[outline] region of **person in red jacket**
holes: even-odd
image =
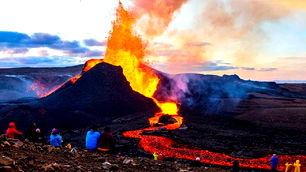
[[[17,130],[16,127],[15,123],[14,122],[10,122],[9,124],[9,128],[7,129],[6,134],[7,138],[15,138],[15,134],[22,135],[23,133]]]
[[[100,137],[98,143],[97,149],[101,151],[112,152],[114,150],[115,144],[115,140],[111,131],[111,128],[109,127],[105,127],[103,134]]]

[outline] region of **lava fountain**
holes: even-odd
[[[162,153],[164,157],[170,157],[180,159],[184,159],[195,160],[197,156],[201,158],[201,162],[211,164],[226,166],[231,166],[234,160],[238,160],[241,167],[254,168],[269,169],[269,159],[271,155],[257,159],[244,159],[236,158],[220,153],[211,152],[207,150],[193,149],[188,148],[189,146],[178,144],[170,139],[165,137],[149,135],[142,135],[142,132],[156,130],[163,128],[170,130],[179,129],[183,122],[183,118],[178,113],[178,102],[161,102],[154,98],[154,94],[160,81],[159,78],[153,70],[144,63],[145,48],[140,37],[134,33],[133,26],[135,19],[130,15],[128,11],[124,9],[121,3],[119,1],[119,6],[116,11],[116,18],[112,25],[112,30],[108,39],[106,53],[104,59],[94,59],[87,61],[82,73],[86,72],[99,63],[104,62],[117,66],[121,66],[123,70],[123,74],[129,82],[133,90],[141,94],[154,100],[154,102],[160,107],[160,112],[148,119],[151,127],[143,129],[123,132],[124,137],[140,139],[139,146],[146,151],[151,153],[158,152]],[[298,158],[302,163],[306,163],[306,156],[302,155],[280,155],[279,158],[280,166],[279,170],[284,170],[284,166],[285,162],[292,162]],[[169,115],[176,119],[175,123],[157,127],[155,126],[162,115]],[[70,83],[75,83],[82,75],[82,74],[70,79]]]

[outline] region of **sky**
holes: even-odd
[[[222,75],[227,74],[237,74],[244,79],[272,81],[277,80],[306,80],[306,0],[300,0],[155,0],[121,0],[123,4],[133,15],[136,21],[134,31],[142,37],[146,50],[146,63],[159,70],[170,73],[196,73]],[[107,39],[113,21],[115,17],[115,10],[118,5],[118,0],[0,0],[0,68],[25,67],[55,67],[70,66],[80,64],[91,58],[102,58],[106,49]]]

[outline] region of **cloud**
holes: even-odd
[[[164,71],[172,73],[191,72],[199,72],[218,71],[223,71],[228,70],[239,69],[239,67],[237,67],[229,65],[219,64],[218,62],[214,62],[208,61],[209,62],[195,63],[184,63],[176,64],[175,67],[172,67],[172,65],[168,66],[167,64],[157,65],[158,68]]]
[[[257,69],[253,67],[242,67],[239,69],[246,70],[253,71]]]
[[[181,8],[184,3],[188,1],[186,0],[132,0],[135,6],[135,10],[134,11],[138,17],[138,23],[137,21],[138,29],[140,26],[142,32],[148,37],[160,35],[161,34],[166,30],[173,18],[174,13]]]
[[[167,50],[163,50],[151,52],[150,56],[151,55],[159,56],[174,57],[188,57],[188,53],[182,50],[174,49],[169,49]]]
[[[84,64],[89,58],[76,57],[66,56],[27,56],[25,57],[15,57],[1,58],[0,68],[6,68],[11,67],[9,68],[20,67],[60,67],[76,65],[80,64]]]
[[[5,43],[9,46],[15,46],[22,42],[30,39],[30,38],[27,34],[15,32],[5,31],[0,31],[0,43]]]
[[[304,0],[269,0],[272,2],[276,4],[278,4],[291,9],[296,10],[306,10],[306,1]]]
[[[192,26],[182,29],[174,27],[169,28],[164,32],[162,36],[167,43],[172,43],[173,47],[161,51],[151,44],[147,48],[150,53],[149,61],[154,61],[155,58],[160,59],[161,56],[169,56],[168,67],[173,68],[181,63],[191,64],[196,63],[200,64],[222,58],[235,63],[235,67],[243,66],[243,67],[261,60],[255,58],[262,58],[265,54],[265,44],[269,38],[268,33],[264,30],[263,25],[269,23],[276,23],[292,14],[289,9],[272,3],[271,0],[206,0],[204,1],[189,1],[189,6],[198,9],[193,11],[193,18],[184,18],[191,20]],[[184,19],[180,21],[174,21],[176,25],[185,25]],[[246,67],[240,70],[259,70],[252,68]],[[185,16],[182,13],[178,13],[178,17]],[[183,10],[179,12],[190,12],[190,10]],[[156,25],[150,25],[151,27]],[[179,7],[176,11],[180,9]]]
[[[191,43],[186,43],[186,46],[195,47],[202,47],[209,46],[212,44],[208,42],[189,42]]]
[[[63,52],[72,56],[99,56],[103,53],[100,51],[94,51],[89,49],[85,47],[82,47],[78,41],[67,41],[63,40],[58,36],[45,33],[34,33],[34,34],[30,36],[26,34],[17,32],[1,31],[0,32],[0,50],[5,51],[10,50],[14,51],[11,53],[24,53],[28,51],[28,49],[33,48],[40,48],[44,47],[57,50],[63,51]]]
[[[82,42],[84,42],[86,46],[106,46],[106,41],[100,42],[94,39],[87,39]]]
[[[299,56],[295,57],[294,56],[290,57],[282,57],[279,59],[284,60],[288,60],[301,61],[302,59],[302,61],[306,60],[306,56],[302,57],[304,56]]]
[[[278,69],[276,68],[261,68],[257,70],[260,71],[267,72],[272,71],[276,71]]]
[[[23,54],[28,52],[30,50],[26,48],[13,48],[1,47],[0,45],[0,52],[3,51],[1,52],[6,52],[8,54]]]
[[[218,71],[223,70],[221,71],[226,70],[239,69],[238,67],[230,66],[219,65],[218,63],[212,62],[205,62],[207,63],[199,64],[199,66],[198,70],[201,71]]]

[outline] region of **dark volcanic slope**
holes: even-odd
[[[30,97],[33,98],[37,98],[61,85],[73,76],[78,75],[82,71],[83,65],[79,65],[77,66],[68,67],[48,68],[20,68],[0,69],[0,102],[14,101],[18,99],[22,99]]]
[[[101,63],[89,71],[84,74],[76,83],[72,85],[68,84],[64,87],[58,90],[53,94],[43,99],[34,105],[39,106],[46,107],[49,109],[76,110],[85,110],[92,113],[96,114],[100,114],[102,110],[102,112],[107,114],[110,113],[114,115],[128,114],[148,110],[155,106],[152,100],[132,90],[128,82],[122,72],[122,67],[116,67],[106,63]]]
[[[291,92],[295,92],[299,93],[304,94],[306,95],[306,84],[280,84],[279,83],[280,87],[293,91]]]
[[[100,63],[92,69],[84,74],[75,84],[68,83],[54,93],[47,97],[31,103],[20,106],[11,111],[5,115],[2,115],[0,119],[1,123],[7,123],[11,120],[14,120],[21,124],[21,128],[26,127],[32,121],[37,121],[43,124],[46,128],[58,127],[67,128],[74,128],[88,126],[89,124],[132,113],[157,110],[155,103],[151,100],[132,90],[129,83],[123,75],[121,67],[116,67],[106,63]]]

